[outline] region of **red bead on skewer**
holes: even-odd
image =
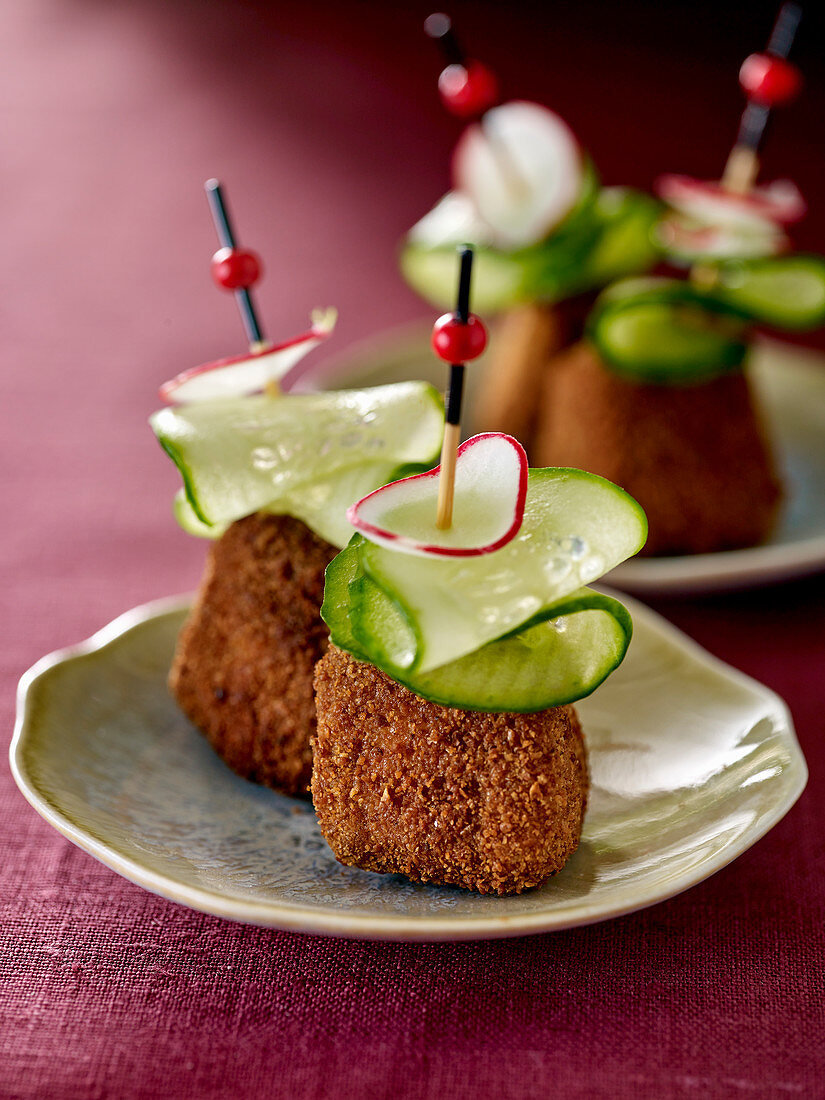
[[[792,101],[798,94],[802,85],[802,78],[799,69],[784,58],[759,53],[750,55],[742,64],[739,74],[739,83],[749,100],[770,108],[783,105]]]
[[[469,311],[473,250],[467,246],[460,248],[460,269],[456,313],[443,315],[435,323],[431,342],[437,355],[450,364],[450,374],[445,416],[445,427],[440,464],[436,525],[441,531],[450,528],[452,520],[456,459],[460,438],[460,427],[465,369],[465,362],[479,356],[486,346],[487,336],[483,322]]]
[[[479,117],[498,103],[500,96],[498,80],[492,71],[480,62],[473,60],[469,60],[462,64],[448,65],[440,74],[438,82],[438,89],[443,104],[451,113],[462,119],[469,119]]]
[[[468,362],[480,356],[486,348],[487,340],[486,327],[478,316],[470,314],[466,322],[462,321],[453,312],[442,316],[435,322],[431,339],[432,346],[437,355],[450,364]]]
[[[781,7],[764,54],[751,54],[742,65],[739,76],[740,84],[749,99],[742,116],[736,141],[729,156],[721,182],[724,188],[735,193],[746,194],[752,189],[757,179],[759,168],[758,153],[766,132],[772,108],[790,101],[801,86],[801,76],[794,66],[787,61],[802,14],[801,9],[793,0],[787,0]]]
[[[222,247],[215,252],[211,260],[210,269],[215,284],[220,288],[232,291],[251,288],[260,280],[263,270],[259,255],[251,250],[234,247]]]
[[[251,350],[255,352],[267,346],[250,291],[262,274],[262,266],[257,254],[247,249],[243,249],[238,246],[221,186],[218,180],[213,178],[207,181],[204,185],[216,230],[222,246],[212,257],[211,266],[212,277],[219,288],[233,291],[239,308]]]
[[[450,18],[444,13],[434,13],[425,20],[424,31],[440,45],[447,65],[439,75],[438,90],[445,108],[458,117],[464,119],[478,118],[498,103],[500,96],[498,80],[492,70],[477,60],[466,57],[454,34]]]

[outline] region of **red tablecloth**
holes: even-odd
[[[238,350],[242,342],[234,307],[211,289],[206,265],[214,245],[200,184],[211,174],[225,178],[244,241],[270,261],[259,299],[271,334],[295,333],[312,306],[333,303],[342,310],[337,345],[425,312],[395,274],[394,242],[446,187],[447,155],[457,131],[433,95],[437,61],[419,26],[426,7],[367,3],[267,6],[247,2],[30,0],[2,9],[2,342],[3,631],[0,646],[3,728],[11,734],[14,682],[43,653],[85,637],[129,606],[195,585],[204,547],[176,530],[168,511],[177,477],[145,427],[158,383],[187,365]],[[23,802],[5,767],[0,775],[0,823],[5,849],[0,871],[0,1096],[12,1098],[207,1097],[633,1097],[825,1095],[823,878],[825,582],[820,579],[716,599],[656,601],[656,606],[711,651],[774,688],[790,703],[811,771],[810,788],[787,818],[751,851],[698,888],[646,912],[576,931],[511,941],[437,946],[382,945],[311,938],[227,923],[155,898],[121,879],[58,836]],[[472,49],[498,68],[509,91],[554,104],[580,133],[608,181],[647,185],[659,170],[717,173],[737,122],[735,71],[742,54],[762,44],[772,19],[770,4],[604,4],[587,0],[557,11],[543,5],[455,4],[452,9]],[[812,78],[806,99],[777,122],[767,152],[767,175],[791,174],[817,203],[799,243],[825,251],[825,204],[821,201],[823,89]],[[799,57],[816,69],[813,19]]]

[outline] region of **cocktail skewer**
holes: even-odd
[[[786,1],[780,9],[765,52],[749,55],[740,67],[739,81],[748,101],[742,116],[736,141],[731,150],[713,202],[718,203],[727,194],[732,202],[750,201],[754,197],[760,166],[759,149],[764,137],[772,108],[788,102],[797,94],[801,85],[801,76],[797,68],[787,61],[802,13],[798,4]],[[804,203],[794,187],[788,189],[795,194],[778,194],[774,185],[771,201],[764,208],[764,215],[774,226],[783,221],[794,221],[804,210]],[[701,258],[691,265],[690,280],[697,285],[710,288],[719,276],[715,267]]]
[[[466,362],[479,356],[484,350],[487,340],[486,330],[481,319],[470,313],[470,292],[473,256],[473,249],[464,245],[460,250],[460,269],[456,309],[454,313],[444,315],[437,320],[433,330],[432,342],[435,352],[450,365],[449,385],[446,407],[444,438],[441,452],[436,525],[440,530],[449,529],[452,523],[456,457],[460,441],[462,404]]]
[[[440,46],[446,65],[439,76],[438,87],[443,104],[451,113],[462,119],[478,121],[503,179],[515,199],[526,196],[529,189],[513,160],[511,152],[499,134],[488,112],[500,102],[500,96],[498,80],[492,70],[477,60],[468,58],[456,38],[450,17],[443,13],[434,13],[425,20],[424,27],[426,33]]]
[[[748,99],[741,121],[736,141],[729,155],[721,181],[723,188],[738,194],[747,194],[755,185],[759,170],[758,152],[764,137],[772,108],[788,102],[796,95],[801,85],[799,71],[787,61],[802,14],[801,6],[792,2],[787,2],[782,5],[764,54],[751,54],[742,65],[739,76],[740,84]]]
[[[211,267],[213,278],[218,286],[234,292],[246,333],[251,353],[258,352],[268,347],[268,342],[264,336],[250,290],[259,281],[262,271],[261,260],[255,252],[238,247],[235,235],[220,182],[213,178],[206,181],[205,188],[217,234],[222,246],[212,257]]]

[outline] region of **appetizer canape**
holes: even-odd
[[[439,14],[428,19],[425,29],[441,43],[448,63],[438,82],[444,107],[468,123],[456,147],[452,163],[452,189],[409,232],[401,253],[401,271],[411,286],[431,304],[442,307],[451,301],[456,271],[455,249],[460,244],[473,244],[476,253],[475,300],[479,311],[503,313],[492,339],[491,360],[475,395],[475,424],[482,430],[503,430],[522,439],[530,454],[536,404],[551,355],[580,336],[591,292],[622,276],[646,272],[660,257],[651,233],[661,208],[653,198],[628,188],[600,188],[594,164],[562,118],[542,105],[521,101],[499,102],[497,83],[485,66],[465,56],[457,44],[448,17]]]
[[[249,293],[259,268],[225,247],[212,262],[219,284],[245,296],[242,307],[254,348],[250,354],[188,371],[162,388],[162,397],[173,403],[150,418],[158,440],[182,473],[184,485],[175,502],[176,516],[186,531],[213,539],[200,588],[179,640],[170,677],[171,688],[182,709],[235,772],[288,793],[306,793],[311,771],[310,738],[314,730],[313,667],[327,645],[327,629],[319,617],[325,567],[353,534],[345,514],[353,501],[402,473],[431,464],[437,454],[443,426],[443,403],[433,387],[413,382],[361,390],[295,395],[285,393],[300,358],[329,335],[334,319],[329,312],[316,315],[307,334],[274,347],[263,340]],[[216,184],[210,194],[221,200]]]
[[[623,659],[631,634],[631,620],[622,604],[586,586],[639,549],[645,539],[645,514],[624,491],[595,475],[572,469],[528,469],[523,447],[507,435],[486,432],[455,448],[461,381],[455,374],[468,347],[457,331],[470,320],[459,307],[449,341],[437,345],[453,367],[441,466],[377,490],[349,509],[358,534],[327,568],[322,616],[330,628],[331,645],[315,670],[317,727],[311,793],[322,831],[339,861],[373,871],[403,874],[415,881],[456,885],[485,893],[510,894],[539,885],[562,868],[579,843],[588,794],[587,750],[573,703],[593,691]]]
[[[790,48],[796,16],[785,8],[766,54],[748,57],[739,76],[748,101],[738,137],[721,182],[697,181],[684,176],[664,176],[658,183],[659,194],[672,208],[656,230],[666,257],[673,265],[690,266],[689,278],[643,278],[616,283],[602,294],[586,322],[585,341],[554,357],[540,405],[532,455],[537,463],[579,465],[618,482],[644,506],[651,527],[645,554],[690,554],[741,548],[762,542],[774,527],[783,490],[745,369],[754,326],[799,332],[825,323],[825,261],[819,257],[790,253],[785,228],[803,215],[806,204],[790,180],[757,187],[757,151],[770,108],[785,100],[800,84],[796,71],[775,50]]]
[[[509,311],[498,330],[499,353],[487,371],[485,391],[477,407],[477,426],[512,431],[522,437],[536,465],[578,465],[618,482],[642,503],[651,525],[645,554],[687,554],[725,550],[758,544],[772,533],[783,490],[747,377],[746,357],[754,326],[799,331],[825,322],[825,266],[819,257],[791,254],[786,227],[802,216],[806,204],[789,180],[757,186],[758,150],[770,110],[792,98],[801,84],[797,70],[786,60],[798,22],[799,8],[784,6],[766,52],[746,59],[739,78],[748,103],[722,181],[709,183],[671,174],[658,181],[659,196],[669,207],[662,218],[643,196],[624,199],[639,218],[621,216],[578,252],[578,262],[553,266],[549,251],[589,221],[608,192],[580,202],[541,244],[529,245],[503,266],[499,250],[481,252],[489,268],[480,268],[479,289],[505,296],[561,297],[599,282],[617,277],[600,258],[606,247],[614,262],[650,267],[658,255],[671,265],[690,268],[689,279],[624,279],[606,289],[590,312],[581,311],[582,331],[561,331],[559,310],[531,304]],[[526,234],[547,223],[547,202],[531,181],[576,172],[568,131],[544,125],[533,111],[530,138],[524,120],[495,123],[495,116],[518,105],[489,106],[482,119],[467,131],[456,152],[454,175],[464,190],[446,200],[414,230],[404,256],[405,272],[418,260],[416,237],[429,232],[432,241],[450,209],[465,211],[459,233],[511,240],[514,225]],[[549,272],[561,278],[549,295],[539,279]],[[521,189],[507,184],[508,174],[522,179]],[[490,254],[498,263],[490,275]],[[552,193],[572,194],[556,185]]]

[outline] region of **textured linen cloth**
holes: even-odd
[[[200,185],[212,174],[225,179],[242,242],[261,251],[270,269],[258,295],[266,328],[275,337],[299,332],[312,306],[334,304],[342,311],[337,345],[427,313],[396,275],[395,242],[447,187],[447,156],[459,129],[435,98],[436,56],[419,29],[427,9],[414,4],[264,5],[243,2],[30,0],[2,6],[3,263],[0,482],[2,489],[2,730],[10,737],[16,679],[42,654],[85,637],[132,605],[195,586],[205,549],[175,528],[169,506],[178,478],[145,426],[159,383],[187,366],[241,349],[243,339],[231,300],[218,298],[207,273],[214,239]],[[654,603],[709,650],[778,691],[790,704],[811,772],[810,786],[791,813],[749,852],[699,887],[652,909],[593,927],[508,941],[424,946],[352,942],[277,932],[221,921],[149,895],[72,846],[36,816],[0,766],[0,1098],[16,1099],[386,1097],[816,1097],[825,1095],[824,747],[825,581],[821,578],[748,593]],[[610,5],[590,1],[562,7],[459,3],[451,8],[466,42],[500,72],[506,91],[556,106],[591,149],[606,181],[646,185],[663,169],[717,175],[737,123],[736,69],[743,55],[766,41],[772,4]],[[813,46],[802,41],[799,55],[811,75],[806,99],[777,120],[766,152],[767,176],[792,176],[815,203],[799,244],[825,252],[822,151],[816,125],[825,105]]]

